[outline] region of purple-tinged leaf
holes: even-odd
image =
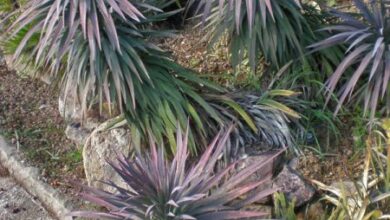
[[[355,62],[356,59],[360,56],[361,56],[361,53],[365,51],[369,48],[370,45],[365,44],[367,45],[362,45],[358,47],[347,56],[340,64],[336,70],[332,75],[328,81],[327,84],[329,92],[329,94],[327,99],[328,101],[330,97],[335,89],[336,86],[341,76],[350,65]]]
[[[384,44],[382,44],[384,40],[384,39],[385,38],[381,37],[379,38],[378,38],[376,42],[372,53],[372,57],[374,57],[377,53],[377,51],[380,46],[384,46]]]
[[[340,99],[340,103],[344,103],[346,96],[347,98],[348,94],[352,93],[353,90],[357,83],[357,82],[363,73],[366,69],[372,58],[371,59],[371,54],[367,53],[366,55],[361,62],[357,70],[356,70],[346,86]],[[336,107],[336,111],[337,113],[341,106],[341,105],[342,104],[339,104],[337,108]]]
[[[245,168],[238,173],[231,177],[224,186],[224,189],[231,189],[235,187],[241,182],[246,179],[253,174],[265,166],[265,165],[272,164],[277,157],[281,155],[284,151],[285,150],[280,150],[280,151],[272,155],[268,158],[263,161],[257,161],[249,166]]]
[[[246,0],[246,4],[248,16],[247,15],[249,27],[249,31],[252,32],[252,28],[254,21],[254,5],[252,0]],[[239,26],[237,28],[239,31]]]
[[[209,219],[218,220],[230,220],[247,218],[262,217],[268,215],[269,213],[262,212],[248,211],[223,211],[221,212],[211,212],[206,214],[200,215],[201,216],[197,217],[197,220],[211,220]]]
[[[179,214],[178,219],[185,220],[196,220],[198,219],[189,215],[183,214],[184,215],[180,215]]]
[[[312,48],[313,51],[318,51],[322,49],[326,48],[339,44],[344,41],[347,37],[351,35],[351,33],[349,32],[345,33],[340,33],[333,36],[317,43],[313,44],[309,46],[308,47],[308,48]]]
[[[384,66],[385,66],[384,74],[382,88],[382,98],[383,98],[385,94],[388,87],[389,82],[390,78],[390,59],[389,52],[388,50],[387,55],[385,58],[385,62]]]
[[[372,121],[374,119],[378,102],[380,91],[380,86],[375,86],[372,92],[371,103],[370,109],[371,107],[370,120]],[[375,85],[380,85],[381,81],[379,80],[382,79],[378,77],[376,80]]]
[[[347,50],[346,53],[347,53],[357,45],[363,42],[364,40],[374,34],[370,33],[366,33],[364,34],[363,34],[360,36],[355,40],[354,40]]]
[[[372,56],[373,60],[373,65],[372,63],[371,71],[369,76],[369,80],[367,81],[371,81],[371,80],[376,72],[377,73],[378,68],[380,64],[383,65],[384,63],[384,59],[383,54],[384,56],[385,45],[383,44],[382,43],[376,51],[371,54],[375,56]],[[376,50],[375,47],[374,50]]]
[[[277,191],[277,189],[272,188],[261,191],[255,194],[249,195],[244,200],[239,202],[240,203],[233,205],[238,208],[242,208],[248,205],[259,201],[271,195]]]
[[[264,0],[269,13],[270,13],[272,19],[275,20],[273,11],[272,4],[271,0]],[[258,0],[261,1],[263,0]]]

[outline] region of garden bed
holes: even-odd
[[[1,45],[8,55],[13,54],[18,63],[30,65],[34,61],[41,78],[51,65],[54,80],[66,79],[59,89],[0,65],[0,132],[14,146],[18,156],[25,165],[39,168],[39,178],[74,200],[77,209],[89,208],[81,203],[77,195],[81,186],[74,183],[88,184],[94,188],[111,190],[95,184],[106,181],[126,187],[131,186],[136,194],[121,189],[118,192],[125,195],[105,195],[107,198],[89,199],[113,211],[103,200],[118,196],[120,209],[127,211],[133,199],[149,200],[140,202],[141,219],[163,210],[157,217],[182,214],[181,201],[188,199],[191,195],[179,192],[181,189],[205,182],[201,178],[194,182],[181,183],[171,176],[177,174],[180,165],[185,176],[186,166],[183,161],[197,161],[206,144],[222,127],[234,121],[236,126],[222,147],[210,150],[212,161],[206,167],[215,168],[224,148],[224,159],[244,159],[225,173],[243,180],[265,181],[267,187],[275,187],[284,195],[268,190],[274,196],[271,207],[271,196],[260,202],[261,193],[250,191],[257,199],[254,205],[271,210],[274,208],[274,216],[288,219],[317,219],[332,216],[336,219],[344,219],[347,213],[352,220],[369,213],[379,216],[388,211],[390,194],[390,119],[380,109],[386,102],[378,97],[388,95],[388,56],[382,56],[389,43],[386,39],[390,32],[379,33],[370,27],[386,23],[372,17],[388,16],[390,6],[381,5],[381,10],[358,1],[344,9],[345,1],[318,1],[320,5],[303,5],[302,8],[291,1],[266,1],[266,4],[257,2],[260,11],[247,2],[235,5],[235,11],[225,9],[207,18],[204,24],[212,28],[207,30],[187,22],[184,29],[177,30],[177,36],[167,37],[166,27],[176,18],[148,20],[161,12],[153,11],[123,0],[129,9],[122,12],[115,4],[120,1],[104,1],[92,14],[99,14],[87,29],[82,18],[91,17],[89,11],[83,11],[84,5],[75,7],[74,22],[71,15],[69,26],[54,22],[37,28],[41,34],[31,35],[23,32],[51,13],[33,7],[42,3],[39,1],[27,6],[34,12],[22,14],[11,31],[17,31]],[[160,150],[158,158],[153,150],[149,159],[146,155],[136,155],[146,158],[145,166],[137,164],[141,157],[121,168],[116,167],[116,173],[105,161],[128,163],[117,155],[132,156],[132,149],[148,149],[149,140],[170,144],[166,151],[173,164],[177,163],[177,173],[162,176],[163,166],[154,165],[169,164]],[[222,206],[245,211],[247,207],[234,204],[252,200],[237,194],[231,198],[229,190],[260,190],[259,184],[253,189],[245,181],[235,182],[225,194],[230,198]],[[56,11],[59,19],[68,20],[68,9],[75,6],[67,0],[64,4],[46,5],[48,11]],[[217,180],[203,193],[191,196],[207,195],[211,197],[230,179]],[[187,154],[186,141],[179,140],[181,127],[189,125],[189,147],[198,154]],[[357,95],[366,96],[365,108],[372,111],[369,129]],[[335,6],[344,12],[338,18],[318,9]],[[289,147],[282,160],[270,160],[270,155],[284,147]],[[61,117],[58,108],[73,102],[72,108],[63,110],[67,122]],[[318,33],[318,27],[332,24],[343,24]],[[191,215],[190,207],[203,199],[203,196],[189,202],[186,212]],[[280,204],[284,197],[297,199],[297,207],[292,202]],[[247,14],[249,24],[239,18],[228,20],[240,14]],[[211,44],[204,39],[209,34],[215,36],[216,44]],[[200,166],[206,180],[214,173]],[[175,188],[172,192],[161,192],[169,197],[161,199],[160,189]],[[195,212],[194,216],[219,214],[225,210],[200,214]],[[107,121],[121,111],[128,121],[121,116]],[[362,12],[345,17],[345,11]],[[375,41],[366,37],[372,34],[380,37]],[[339,109],[337,118],[332,118],[333,110]],[[100,23],[100,16],[112,22]],[[326,98],[324,86],[328,86],[329,96]],[[298,218],[286,216],[298,212]],[[355,93],[354,88],[368,89]],[[161,47],[166,53],[161,53],[155,46]],[[63,90],[59,104],[58,91]],[[266,170],[261,163],[268,160]],[[118,174],[128,181],[126,186]],[[274,182],[266,174],[274,174]],[[162,180],[168,176],[175,182]],[[106,6],[114,11],[107,14]],[[209,14],[205,5],[205,19]],[[63,28],[71,30],[59,34]],[[352,36],[348,30],[357,30]],[[199,75],[211,81],[202,81]],[[357,36],[366,31],[371,34]],[[257,173],[259,166],[264,173]],[[346,52],[344,45],[351,46]],[[141,196],[159,198],[155,200]],[[333,47],[333,41],[340,45]],[[166,182],[168,186],[157,185]],[[389,120],[387,129],[384,122]]]
[[[3,65],[0,69],[0,133],[17,146],[26,162],[39,168],[43,180],[67,195],[74,196],[81,190],[70,182],[74,180],[85,182],[82,159],[82,146],[78,146],[67,139],[64,132],[67,124],[61,117],[58,111],[58,94],[42,81],[17,74]],[[308,180],[314,179],[327,184],[357,177],[361,174],[363,153],[355,148],[353,138],[349,130],[349,126],[354,126],[352,122],[347,122],[341,136],[340,141],[327,152],[319,153],[301,146],[304,154],[299,157],[297,170]],[[186,32],[176,37],[166,40],[163,46],[172,51],[174,59],[185,66],[199,71],[211,73],[214,79],[220,77],[217,81],[227,85],[237,76],[232,75],[232,70],[226,57],[215,55],[204,56],[207,51],[207,45],[197,42],[198,37]],[[208,63],[205,67],[204,63]]]

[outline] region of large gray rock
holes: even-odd
[[[297,207],[301,206],[311,200],[315,193],[315,189],[305,181],[302,176],[286,164],[283,169],[274,180],[275,187],[279,188],[280,192],[283,192],[289,201],[295,200],[295,203]]]
[[[315,193],[315,189],[304,180],[291,166],[296,166],[297,161],[294,159],[290,161],[289,166],[283,163],[283,156],[279,156],[273,160],[273,162],[267,164],[260,169],[255,173],[245,180],[244,183],[247,183],[264,180],[264,183],[252,192],[251,194],[255,193],[256,194],[268,188],[273,187],[284,193],[287,199],[291,201],[291,200],[295,199],[297,206],[301,206],[311,200]],[[238,166],[235,172],[243,169],[258,161],[265,161],[273,156],[273,152],[269,152],[258,155],[252,155],[247,157],[238,163]],[[257,203],[263,204],[269,201],[270,197],[261,200]],[[283,168],[276,178],[272,179],[272,176],[276,174],[276,171],[283,167]]]
[[[131,139],[130,130],[123,128],[116,128],[111,130],[101,131],[94,131],[88,139],[84,147],[83,152],[84,167],[86,176],[89,186],[108,191],[114,192],[113,188],[101,182],[102,181],[111,181],[122,187],[127,188],[121,178],[106,161],[116,161],[117,155],[122,154],[129,156],[132,150],[131,145]]]

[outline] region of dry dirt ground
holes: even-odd
[[[13,71],[8,70],[4,65],[0,65],[0,134],[10,141],[13,145],[17,147],[28,164],[39,168],[41,172],[42,181],[43,180],[64,193],[72,195],[76,192],[69,182],[77,179],[79,182],[84,179],[81,151],[75,144],[66,139],[64,132],[65,128],[65,123],[59,114],[57,109],[58,103],[57,93],[52,91],[47,85],[40,81],[18,75]]]
[[[167,51],[169,51],[174,60],[185,67],[191,69],[213,81],[228,88],[235,88],[245,86],[254,82],[254,81],[258,82],[261,75],[255,75],[251,73],[248,65],[244,64],[239,67],[239,71],[235,71],[230,63],[229,46],[228,42],[225,39],[220,41],[211,46],[210,45],[205,37],[207,33],[199,27],[194,28],[194,25],[189,25],[181,32],[174,37],[165,39],[161,42],[160,46]],[[263,73],[262,69],[267,65],[262,61],[260,66],[259,64],[257,73]]]

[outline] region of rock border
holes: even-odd
[[[37,198],[47,210],[51,214],[55,217],[60,220],[72,220],[73,218],[69,216],[65,216],[72,210],[70,204],[67,204],[66,199],[59,195],[57,191],[47,184],[39,180],[38,169],[33,167],[28,167],[18,160],[16,156],[17,152],[16,147],[12,147],[6,142],[4,138],[0,135],[0,163],[3,167],[7,169],[11,177],[12,177],[29,193]]]

